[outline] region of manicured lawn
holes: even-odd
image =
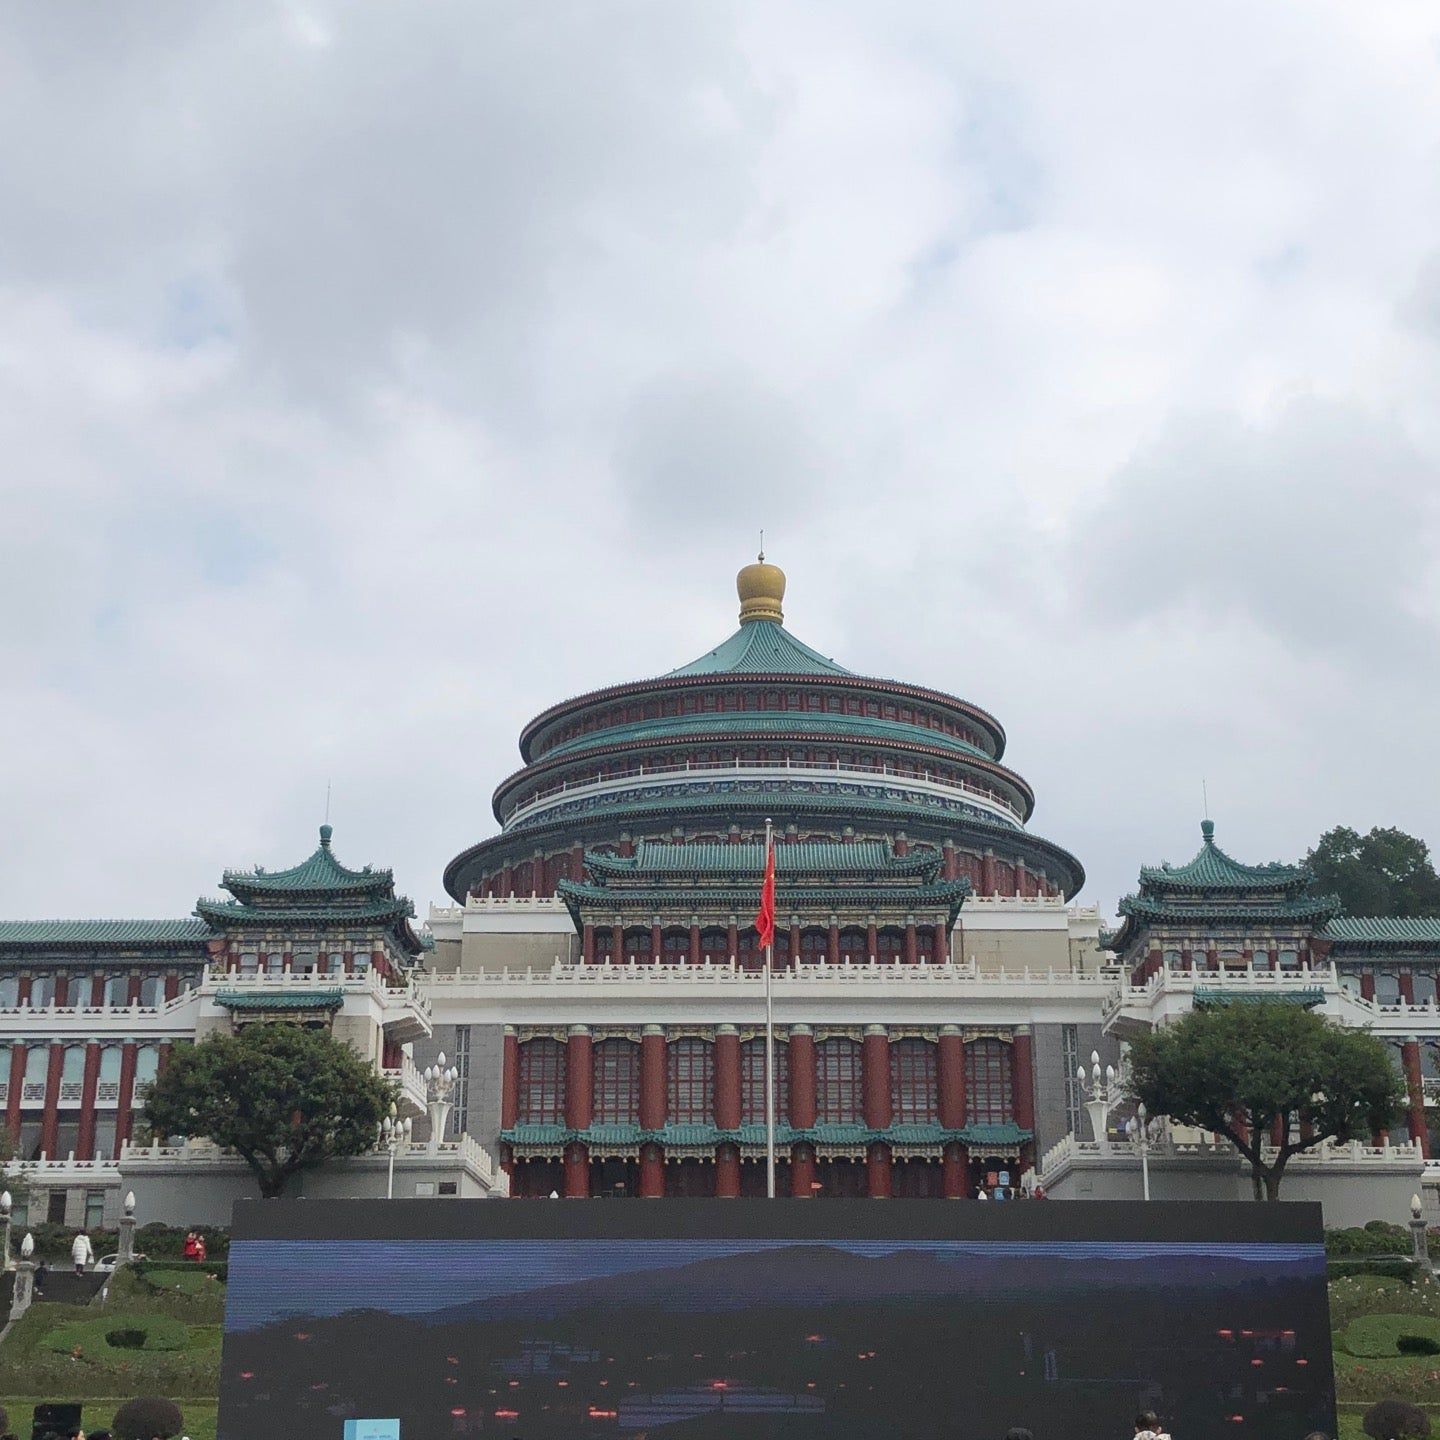
[[[1337,1395],[1345,1422],[1355,1421],[1351,1428],[1358,1435],[1359,1416],[1367,1404],[1391,1395],[1426,1407],[1440,1407],[1440,1355],[1400,1355],[1395,1344],[1400,1335],[1423,1335],[1440,1341],[1440,1285],[1409,1285],[1400,1280],[1363,1276],[1335,1280],[1330,1287]],[[1439,1412],[1435,1422],[1440,1430]]]
[[[182,1411],[189,1440],[216,1440],[216,1407],[213,1400],[182,1400],[177,1401]],[[7,1394],[0,1394],[0,1402],[8,1411],[10,1427],[19,1435],[29,1436],[34,1406],[55,1399],[55,1395],[14,1398]],[[128,1396],[84,1399],[82,1423],[86,1429],[109,1427],[116,1411]]]

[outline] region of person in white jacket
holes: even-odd
[[[83,1274],[88,1266],[94,1263],[95,1258],[92,1245],[88,1236],[84,1231],[79,1231],[72,1244],[71,1255],[76,1274]]]
[[[1165,1431],[1157,1414],[1153,1411],[1145,1411],[1136,1416],[1134,1440],[1170,1440],[1169,1434]]]

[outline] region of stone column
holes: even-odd
[[[658,1025],[646,1025],[642,1031],[639,1112],[640,1129],[648,1131],[658,1131],[664,1128],[666,1120],[667,1084],[667,1056],[664,1030]]]
[[[788,1049],[789,1117],[791,1126],[798,1130],[811,1130],[816,1123],[817,1064],[815,1038],[809,1025],[793,1025],[789,1028]]]
[[[722,1131],[734,1131],[740,1127],[742,1116],[740,1045],[737,1028],[733,1025],[723,1023],[717,1029],[714,1045],[714,1084],[713,1111],[717,1128]],[[735,1178],[738,1185],[738,1168]],[[736,1161],[738,1167],[738,1151]]]
[[[1420,1143],[1423,1155],[1428,1159],[1430,1155],[1430,1144],[1425,1114],[1420,1047],[1418,1037],[1410,1036],[1404,1041],[1401,1051],[1402,1065],[1407,1091],[1407,1117],[1409,1138]]]
[[[718,1145],[716,1152],[716,1198],[739,1198],[741,1193],[741,1161],[738,1146],[731,1142],[723,1142]]]

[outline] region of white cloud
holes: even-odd
[[[1244,856],[1296,854],[1331,822],[1430,824],[1435,619],[1435,265],[1438,20],[1427,6],[1219,4],[1193,16],[1147,7],[780,4],[159,5],[119,17],[30,6],[0,18],[0,126],[23,141],[0,150],[0,589],[4,703],[0,711],[0,913],[183,912],[226,864],[283,863],[306,850],[330,779],[344,856],[394,865],[416,899],[438,898],[443,862],[492,828],[487,802],[525,718],[565,693],[679,664],[727,633],[731,575],[765,524],[799,634],[847,663],[957,690],[998,713],[1039,796],[1036,828],[1078,852],[1107,906],[1144,860],[1189,852],[1204,774],[1228,845]]]

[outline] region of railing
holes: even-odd
[[[1299,965],[1284,969],[1257,968],[1253,966],[1211,969],[1180,966],[1168,963],[1138,986],[1124,978],[1107,1002],[1104,1017],[1107,1022],[1126,1005],[1148,1005],[1165,992],[1189,994],[1195,989],[1220,989],[1258,993],[1294,990],[1298,985],[1338,993],[1340,989],[1338,974],[1333,963],[1321,966]]]
[[[423,1113],[426,1108],[426,1091],[423,1075],[410,1057],[402,1054],[400,1066],[382,1068],[381,1074],[398,1086],[404,1094],[415,1106],[418,1112]]]
[[[664,781],[678,776],[722,774],[742,775],[752,772],[766,775],[789,772],[861,779],[884,778],[930,793],[962,795],[1016,823],[1024,823],[1020,808],[1000,793],[964,780],[940,778],[928,770],[912,775],[890,766],[842,765],[838,762],[742,761],[685,764],[681,765],[641,766],[612,775],[598,774],[587,780],[566,781],[533,794],[502,817],[502,827],[507,830],[524,817],[537,810],[548,808],[571,795],[603,793],[613,788],[634,784],[638,780]]]
[[[282,995],[299,990],[335,990],[347,995],[367,995],[378,1000],[383,1006],[410,1005],[429,1016],[429,1001],[413,975],[407,974],[398,978],[386,978],[374,969],[351,973],[327,974],[292,972],[265,973],[236,971],[206,967],[200,987],[206,992],[239,990],[253,993]]]
[[[805,964],[773,971],[773,982],[777,989],[819,986],[914,984],[940,986],[963,984],[1000,989],[1016,986],[1048,987],[1080,986],[1097,990],[1113,990],[1121,973],[1118,967],[1106,966],[1091,970],[984,970],[972,963],[906,964],[853,963],[842,960],[839,964]],[[733,962],[670,965],[645,962],[579,964],[560,962],[543,969],[531,967],[467,973],[433,973],[423,982],[436,996],[465,989],[515,984],[596,987],[633,984],[658,985],[763,986],[764,969],[746,969]]]

